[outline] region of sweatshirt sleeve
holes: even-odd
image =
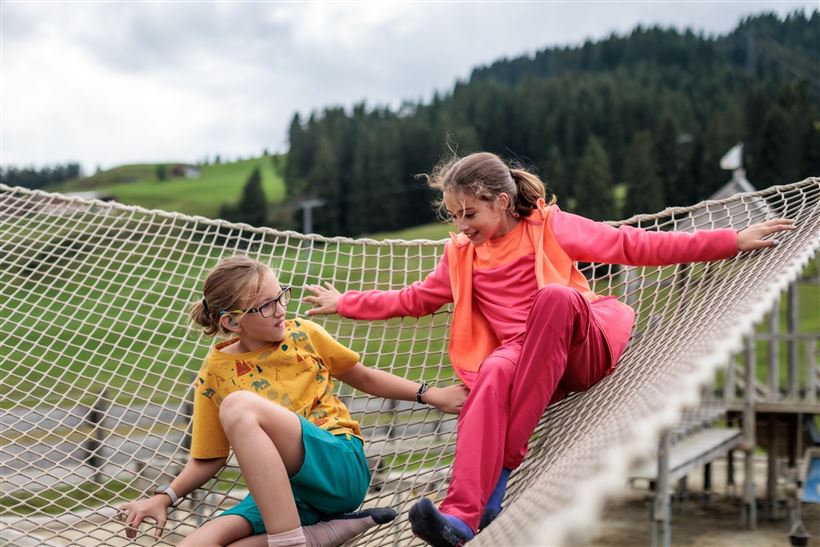
[[[301,320],[309,334],[311,344],[328,369],[331,375],[336,377],[348,371],[359,362],[360,358],[359,354],[351,350],[339,342],[334,338],[321,326],[313,321]]]
[[[450,280],[447,254],[446,249],[435,270],[428,275],[426,279],[399,290],[346,291],[337,303],[337,312],[344,317],[369,320],[405,316],[420,317],[432,313],[453,300]]]
[[[229,455],[230,445],[219,418],[219,408],[213,398],[217,393],[208,383],[205,379],[207,369],[203,368],[198,375],[194,385],[194,404],[192,422],[192,435],[190,451],[191,457],[199,459],[205,459],[225,457]]]
[[[733,257],[738,253],[736,231],[732,229],[704,230],[692,233],[684,232],[650,231],[630,226],[615,227],[558,210],[552,216],[552,230],[559,244],[574,261],[597,262],[635,266],[657,266],[681,263],[710,261]]]

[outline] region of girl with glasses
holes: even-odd
[[[452,220],[459,233],[451,235],[437,268],[425,280],[398,291],[351,291],[341,294],[331,286],[308,286],[313,295],[303,299],[317,306],[308,314],[335,313],[358,319],[384,319],[396,316],[423,316],[453,302],[449,350],[451,363],[471,392],[458,419],[456,450],[448,493],[438,508],[426,498],[412,506],[409,516],[414,534],[435,546],[462,545],[498,516],[510,473],[522,463],[530,437],[547,405],[575,392],[588,389],[612,371],[626,347],[634,322],[634,311],[613,296],[595,294],[576,265],[577,261],[649,266],[723,259],[738,253],[777,245],[775,240],[762,238],[794,227],[792,220],[770,220],[738,232],[730,229],[690,233],[645,231],[630,226],[614,227],[560,211],[552,195],[547,203],[545,186],[535,174],[508,165],[493,153],[478,153],[443,163],[427,178],[430,186],[442,192],[441,208]]]
[[[418,384],[383,371],[363,367],[357,354],[334,340],[322,327],[312,321],[285,316],[291,288],[282,286],[271,269],[259,262],[243,256],[223,260],[206,276],[203,299],[192,306],[191,317],[209,336],[226,335],[231,338],[213,346],[196,378],[191,460],[172,482],[153,497],[120,506],[128,537],[134,537],[143,518],[155,520],[158,536],[164,527],[168,507],[209,480],[225,464],[231,448],[235,453],[251,495],[186,538],[181,545],[336,546],[373,526],[394,520],[396,512],[386,507],[353,512],[363,501],[370,481],[360,427],[334,393],[334,378],[374,396],[410,401],[417,400]],[[464,386],[456,385],[445,388],[428,388],[424,399],[444,412],[458,413],[467,395]]]

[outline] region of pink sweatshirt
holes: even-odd
[[[540,284],[536,276],[537,262],[552,261],[559,265],[558,257],[548,255],[562,254],[571,261],[610,263],[638,266],[656,266],[687,262],[709,261],[731,257],[737,253],[736,231],[729,229],[690,233],[648,231],[628,226],[617,228],[562,211],[555,205],[536,211],[505,236],[474,247],[471,261],[473,312],[484,316],[495,338],[490,345],[500,346],[518,342],[524,333],[524,326],[539,285],[555,281],[545,278]],[[426,279],[399,290],[346,291],[339,300],[337,310],[340,315],[358,319],[383,319],[399,316],[424,316],[454,300],[452,277],[457,270],[449,263],[453,256],[466,256],[458,253],[445,252],[434,271]],[[634,311],[611,296],[598,296],[589,291],[584,295],[591,303],[593,316],[605,334],[613,367],[626,348],[634,322]],[[453,321],[450,356],[457,373],[468,386],[472,386],[480,364],[472,365],[459,355],[457,347],[473,343],[468,333],[455,340],[458,325]],[[540,225],[545,222],[544,247],[532,241]],[[468,240],[454,236],[447,246],[473,246]],[[536,259],[543,248],[547,256]],[[576,281],[580,275],[572,264]]]

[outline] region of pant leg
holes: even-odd
[[[456,446],[449,489],[446,497],[440,506],[442,512],[459,518],[476,532],[478,527],[482,512],[498,480],[502,465],[509,408],[510,392],[515,372],[515,361],[520,347],[501,347],[483,361],[476,381],[459,415],[457,429]]]
[[[527,320],[526,332],[510,396],[510,411],[505,446],[504,467],[514,469],[518,467],[526,454],[528,441],[548,404],[564,397],[570,391],[581,391],[587,389],[604,377],[609,369],[609,354],[603,333],[593,318],[590,304],[578,291],[562,285],[547,285],[538,292]]]

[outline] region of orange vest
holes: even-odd
[[[474,249],[468,238],[462,234],[450,234],[452,241],[447,247],[450,279],[454,304],[449,345],[449,355],[456,372],[462,371],[477,372],[485,358],[500,345],[488,321],[474,305],[472,291]],[[551,229],[550,218],[558,206],[546,206],[543,200],[539,200],[537,208],[524,220],[526,230],[535,250],[535,272],[538,289],[555,282],[578,290],[590,303],[599,297],[592,292],[586,279],[557,241]]]

